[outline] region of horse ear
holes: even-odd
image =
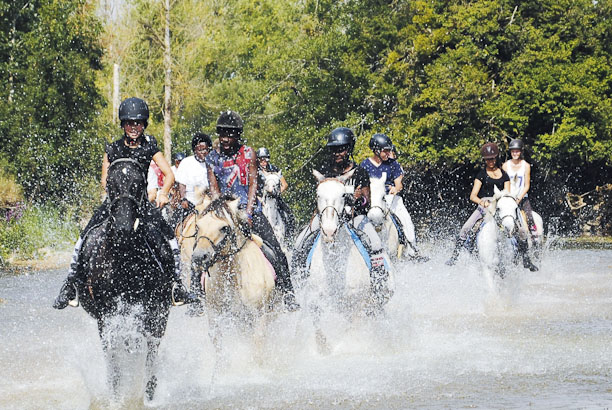
[[[358,168],[355,168],[349,172],[338,177],[338,181],[339,180],[343,183],[344,183],[353,176],[353,175],[357,169]]]
[[[240,199],[234,199],[227,202],[227,203],[233,214],[234,214],[238,213],[238,209],[240,204]]]
[[[501,192],[497,186],[495,184],[494,186],[494,194],[497,195]]]
[[[325,179],[324,175],[319,172],[318,171],[313,169],[312,172],[313,174],[317,179],[320,182]]]

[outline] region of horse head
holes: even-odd
[[[495,185],[494,191],[493,203],[489,206],[495,210],[495,219],[498,224],[506,232],[507,236],[512,236],[517,225],[516,222],[518,205],[514,196],[505,190],[499,190]]]
[[[280,195],[281,185],[281,178],[278,172],[268,172],[262,171],[265,178],[264,187],[263,189],[264,195],[272,197],[277,197]]]
[[[370,178],[370,197],[371,205],[367,215],[369,219],[376,228],[380,227],[383,224],[388,212],[388,208],[385,199],[386,188],[385,187],[386,178],[387,174],[384,171],[381,178]]]
[[[345,186],[345,182],[352,177],[355,169],[336,178],[327,178],[315,170],[312,171],[319,182],[317,188],[317,205],[320,218],[320,223],[323,239],[327,242],[332,242],[340,226],[340,216],[343,212],[345,201],[345,194],[353,194],[353,192],[349,192],[349,187]]]
[[[122,241],[129,242],[138,232],[142,217],[142,208],[146,199],[146,174],[135,160],[129,159],[120,159],[111,163],[108,168],[107,185],[108,198],[110,202],[109,206],[110,218],[110,236],[117,241]]]
[[[241,246],[237,244],[238,236],[241,236],[239,225],[241,221],[238,208],[240,201],[239,199],[233,199],[219,198],[212,201],[202,213],[196,217],[196,228],[194,249],[192,257],[192,264],[197,268],[206,271],[214,264],[225,257],[228,257],[238,252]]]

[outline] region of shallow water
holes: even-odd
[[[31,409],[142,408],[179,409],[202,408],[337,409],[439,408],[608,408],[612,406],[612,250],[547,250],[540,272],[520,271],[512,280],[504,297],[491,295],[475,261],[464,255],[452,269],[443,264],[449,250],[425,244],[424,250],[434,258],[423,265],[404,264],[397,269],[397,292],[387,307],[385,316],[348,323],[340,316],[325,315],[323,325],[331,351],[326,356],[318,352],[310,319],[305,311],[283,314],[272,319],[263,345],[233,329],[225,336],[221,361],[216,363],[205,317],[193,318],[186,315],[186,307],[173,308],[160,352],[158,389],[154,401],[143,403],[137,386],[120,400],[111,400],[106,383],[106,370],[95,323],[81,308],[56,311],[50,308],[65,272],[51,271],[20,276],[0,275],[0,408]],[[139,358],[126,355],[126,366],[134,368],[133,380],[139,380]]]

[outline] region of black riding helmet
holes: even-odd
[[[129,120],[143,120],[146,128],[148,124],[149,114],[149,109],[147,104],[144,100],[134,97],[125,99],[120,105],[119,110],[119,119],[122,125],[124,121]]]
[[[239,114],[230,110],[222,112],[218,118],[216,126],[217,134],[222,135],[229,135],[238,138],[240,137],[243,131],[243,120]]]
[[[379,133],[375,133],[371,138],[369,144],[370,149],[375,152],[379,152],[386,149],[391,150],[393,149],[393,145],[391,139],[387,135]]]
[[[513,149],[521,150],[521,152],[524,148],[524,143],[519,139],[512,139],[509,145],[509,150],[515,150]]]
[[[335,129],[329,134],[326,146],[327,148],[343,146],[347,145],[349,153],[351,155],[356,141],[356,137],[351,129],[344,127],[340,127]]]
[[[257,154],[257,158],[270,158],[270,154],[269,150],[265,147],[260,147],[257,151],[256,156]]]
[[[175,153],[174,158],[175,161],[182,161],[186,157],[185,153],[181,152],[177,152],[179,153]]]

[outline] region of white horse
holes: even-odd
[[[337,178],[326,178],[317,171],[312,171],[318,180],[317,195],[318,218],[320,230],[307,259],[308,273],[304,287],[307,297],[307,305],[317,314],[321,312],[322,306],[328,306],[350,318],[358,315],[374,313],[381,309],[393,292],[394,282],[393,274],[386,258],[384,262],[389,272],[389,279],[383,284],[384,289],[374,293],[370,270],[370,258],[357,238],[354,228],[344,221],[342,216],[345,205],[344,197],[348,192],[345,183],[352,175],[354,171]],[[317,337],[320,342],[326,340],[318,329]]]
[[[192,223],[188,224],[183,232],[182,250],[186,258],[190,256],[192,269],[201,272],[201,285],[205,291],[206,309],[209,319],[213,341],[216,347],[220,349],[220,335],[218,330],[227,316],[249,327],[254,326],[257,331],[261,331],[265,325],[264,314],[270,309],[275,286],[275,271],[260,249],[261,239],[254,235],[250,237],[246,236],[238,226],[245,222],[238,210],[239,200],[216,199],[203,206],[196,215]]]
[[[392,207],[398,205],[393,201],[402,201],[400,196],[387,194],[385,185],[386,177],[386,172],[383,172],[381,178],[370,177],[370,195],[371,205],[368,214],[368,218],[375,227],[386,251],[390,256],[399,260],[406,256],[417,262],[426,262],[429,258],[419,255],[415,243],[415,228],[409,215],[400,221],[397,215],[392,215]],[[400,242],[400,233],[396,223],[407,225],[402,227],[408,246],[407,250]]]
[[[275,235],[280,244],[285,248],[286,248],[288,237],[289,235],[288,228],[281,214],[281,210],[279,205],[281,190],[281,177],[279,173],[262,171],[260,171],[265,178],[263,190],[263,194],[261,199],[262,203],[262,211],[272,227]]]
[[[493,199],[485,211],[485,215],[477,236],[477,242],[478,254],[484,275],[491,290],[496,291],[500,289],[503,279],[513,270],[517,269],[518,256],[515,236],[518,235],[519,223],[519,212],[515,197],[504,190],[500,190],[495,186]]]

